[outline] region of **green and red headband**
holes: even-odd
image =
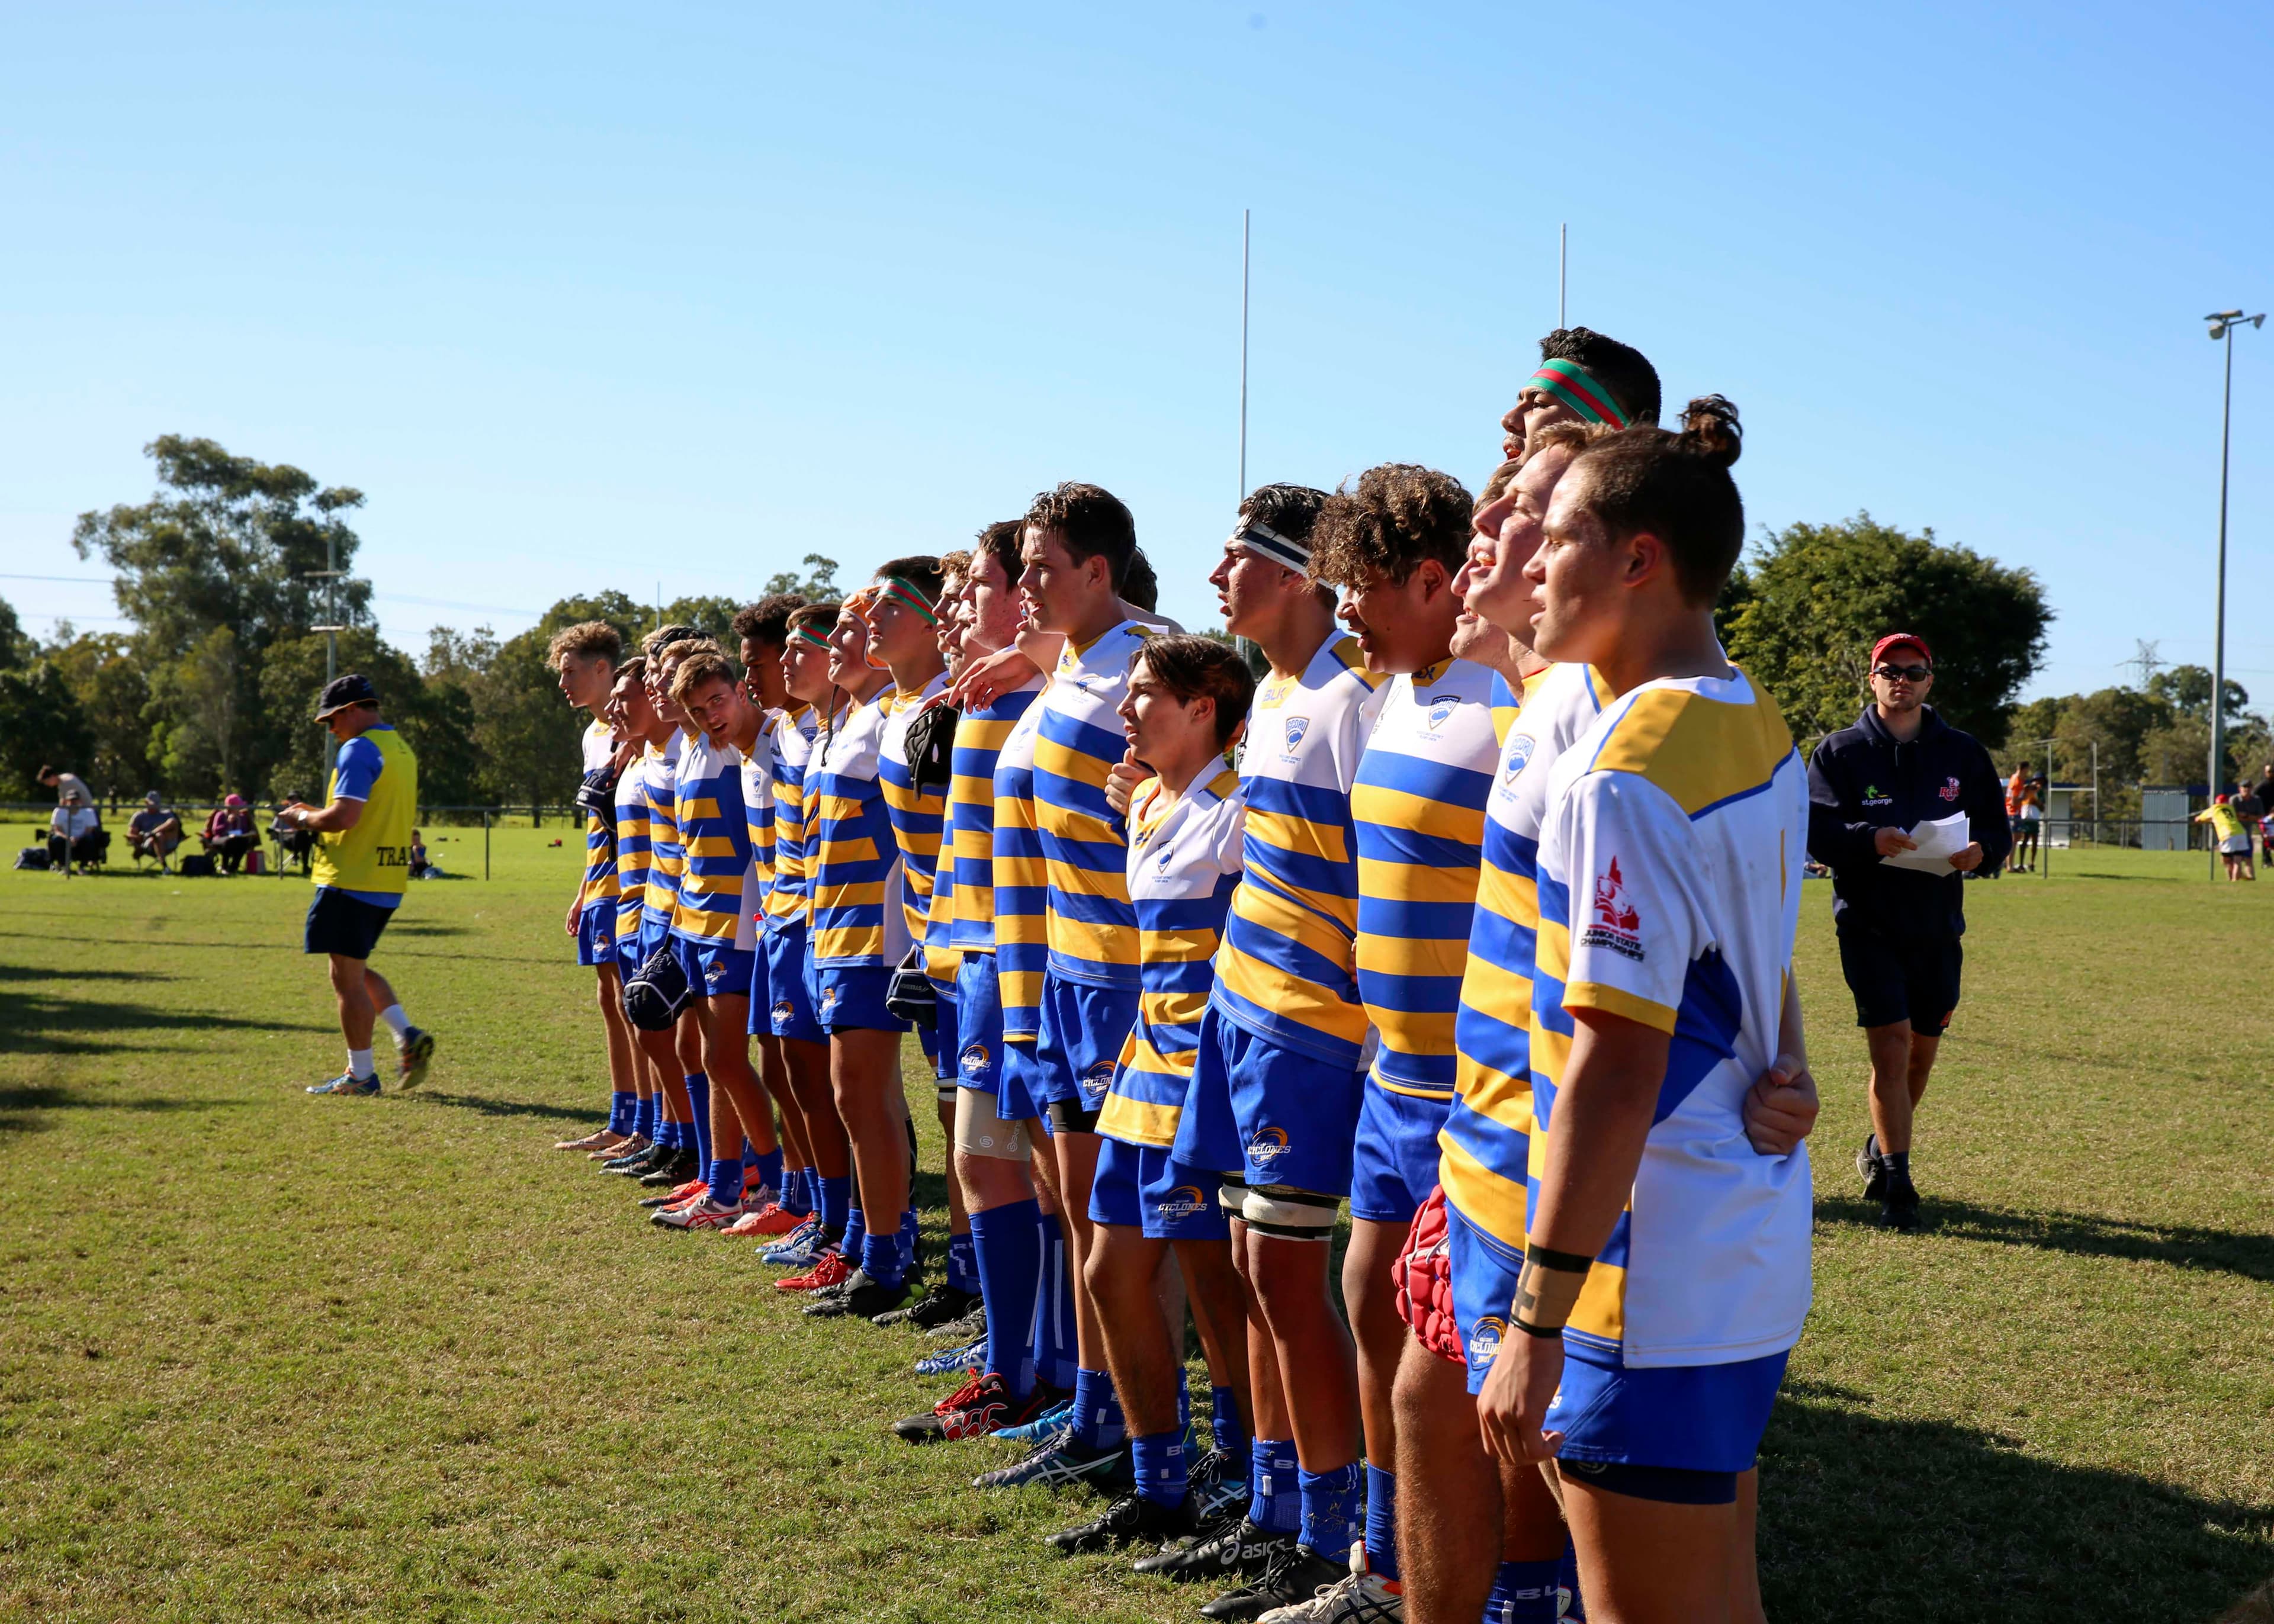
[[[893,600],[919,615],[929,624],[937,627],[939,620],[933,602],[913,583],[900,576],[888,575],[878,578],[882,598]]]
[[[1585,421],[1592,423],[1609,422],[1621,429],[1630,425],[1631,418],[1607,389],[1577,363],[1558,357],[1543,362],[1524,387],[1540,389],[1568,407]]]
[[[806,641],[825,652],[831,650],[831,643],[827,636],[816,630],[814,623],[807,622],[797,627],[793,635]]]

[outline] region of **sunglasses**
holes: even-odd
[[[1931,677],[1931,667],[1921,665],[1882,665],[1874,668],[1873,674],[1882,679],[1891,680],[1905,680],[1916,683]]]

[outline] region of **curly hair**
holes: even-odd
[[[1263,523],[1292,543],[1305,543],[1309,539],[1328,494],[1315,488],[1287,483],[1275,483],[1256,487],[1239,504],[1239,514],[1242,522]]]
[[[1318,583],[1358,587],[1378,575],[1402,585],[1424,560],[1435,559],[1450,573],[1457,571],[1465,554],[1474,505],[1469,492],[1453,476],[1417,465],[1390,463],[1369,469],[1325,500],[1311,538],[1310,578]]]
[[[616,628],[606,621],[595,620],[570,626],[555,634],[548,645],[546,658],[547,665],[557,671],[567,656],[604,659],[613,665],[621,662],[623,640]]]
[[[1554,331],[1540,341],[1540,360],[1567,360],[1579,365],[1610,392],[1635,425],[1656,425],[1661,409],[1661,384],[1655,369],[1640,350],[1582,327]]]
[[[1581,506],[1597,517],[1613,541],[1647,532],[1665,542],[1685,598],[1692,605],[1711,605],[1725,584],[1743,549],[1744,520],[1741,497],[1728,470],[1742,453],[1742,432],[1736,407],[1719,395],[1690,401],[1680,432],[1640,425],[1597,438],[1575,460],[1565,479],[1580,478]]]
[[[789,616],[809,601],[802,594],[777,592],[740,609],[732,619],[731,628],[736,638],[764,644],[781,645],[787,639]]]

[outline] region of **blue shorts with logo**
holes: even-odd
[[[909,1026],[892,1013],[885,1002],[893,970],[885,966],[847,966],[824,967],[817,966],[813,974],[817,1019],[827,1030],[867,1029],[906,1033]]]
[[[707,992],[699,951],[704,944],[674,931],[668,937],[669,947],[678,960],[692,993],[700,996]]]
[[[1217,1200],[1217,1176],[1176,1161],[1167,1148],[1135,1145],[1102,1135],[1090,1199],[1089,1216],[1093,1222],[1138,1228],[1147,1239],[1224,1239],[1229,1236],[1229,1215]]]
[[[618,962],[614,946],[616,903],[611,898],[599,898],[587,902],[579,914],[576,940],[577,963],[582,966],[597,966]]]
[[[1135,1025],[1140,995],[1138,988],[1109,987],[1063,979],[1052,973],[1045,976],[1042,991],[1039,1034],[1035,1048],[1035,1073],[1028,1085],[1036,1102],[1044,1107],[1062,1101],[1093,1114],[1103,1107],[1125,1041]]]
[[[1438,1135],[1450,1112],[1451,1096],[1433,1098],[1398,1093],[1370,1077],[1366,1080],[1355,1142],[1350,1209],[1353,1218],[1384,1223],[1409,1224],[1437,1184],[1440,1154]]]
[[[754,951],[736,948],[731,937],[719,940],[698,940],[681,937],[689,950],[695,969],[690,973],[690,985],[700,996],[748,997],[753,981],[757,956]]]
[[[1003,1045],[998,1079],[997,1115],[1000,1120],[1023,1121],[1043,1117],[1043,1111],[1034,1091],[1036,1084],[1036,1045],[1031,1041],[1015,1042],[1005,1040]],[[1046,1120],[1042,1124],[1046,1135],[1050,1130]]]
[[[958,1086],[958,1057],[960,1049],[958,1001],[955,981],[944,980],[930,978],[936,1002],[936,1023],[927,1051],[932,1060],[939,1096],[945,1101],[953,1101],[953,1089]]]
[[[643,913],[636,938],[637,963],[644,964],[673,939],[668,921],[658,921]]]
[[[987,1093],[997,1099],[999,1107],[1005,1055],[1003,1035],[1003,1017],[993,953],[966,952],[959,965],[953,1004],[955,1036],[950,1066],[957,1085]],[[944,1014],[942,1030],[948,1030]]]
[[[1364,1092],[1364,1072],[1272,1043],[1252,1034],[1212,1005],[1203,1018],[1193,1077],[1182,1113],[1175,1148],[1176,1158],[1194,1167],[1239,1173],[1249,1185],[1294,1189],[1337,1199],[1352,1193],[1353,1143]]]
[[[802,923],[768,931],[763,936],[759,955],[764,975],[764,993],[761,999],[754,979],[753,1017],[764,1009],[770,1031],[777,1037],[825,1045],[828,1036],[817,1019],[809,978],[809,955],[807,950],[807,931]]]

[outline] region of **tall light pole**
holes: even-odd
[[[2235,327],[2247,323],[2255,328],[2263,327],[2265,313],[2246,317],[2240,309],[2209,314],[2209,337],[2225,345],[2220,490],[2218,549],[2213,686],[2210,699],[2210,742],[2208,778],[2210,796],[2217,797],[2223,777],[2224,754],[2224,655],[2227,512],[2230,453],[2233,335]],[[2216,879],[2220,866],[2215,855],[2210,868]]]

